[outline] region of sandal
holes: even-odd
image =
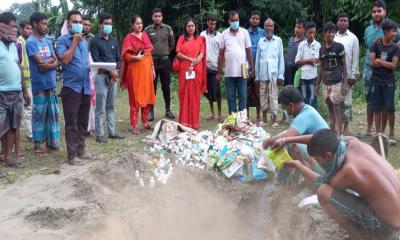
[[[388,141],[389,145],[396,145],[397,142],[396,141],[394,138],[390,138]]]
[[[215,120],[215,117],[213,115],[208,117],[207,116],[206,120],[209,121]]]
[[[44,149],[35,149],[34,151],[35,155],[41,157],[46,155],[46,150]]]
[[[19,161],[20,160],[24,160],[25,158],[25,154],[23,152],[19,152],[17,155],[17,160]]]
[[[136,127],[135,128],[131,128],[131,133],[135,135],[139,135],[140,133],[140,129]]]
[[[12,167],[19,168],[25,167],[24,166],[23,162],[15,160],[10,160],[10,162],[3,162],[3,166],[4,165],[8,167]]]
[[[281,127],[280,126],[278,123],[274,123],[272,126],[272,128],[276,129]]]
[[[146,124],[142,127],[146,130],[152,130],[152,126],[151,125],[147,123],[148,124]]]

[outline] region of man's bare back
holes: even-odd
[[[396,228],[400,228],[400,181],[396,175],[394,168],[384,159],[370,146],[353,137],[346,137],[347,147],[346,157],[343,166],[332,179],[330,183],[333,188],[340,190],[344,190],[348,188],[353,190],[360,194],[365,200],[372,211],[385,222]]]

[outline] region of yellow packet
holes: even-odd
[[[275,165],[278,169],[280,169],[284,167],[284,163],[293,159],[291,157],[289,154],[286,149],[284,147],[277,151],[273,151],[269,149],[266,152],[267,156]]]

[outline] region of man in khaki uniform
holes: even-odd
[[[159,76],[163,93],[165,105],[165,117],[172,119],[176,118],[175,117],[170,109],[171,96],[170,98],[170,86],[171,78],[170,74],[171,70],[171,65],[169,59],[169,53],[174,49],[175,41],[173,31],[171,27],[163,23],[162,24],[163,17],[161,8],[155,8],[152,12],[152,16],[153,24],[145,28],[145,31],[148,35],[154,48],[152,54],[156,76],[154,80],[154,88],[157,93],[157,81]],[[149,117],[148,121],[154,121],[154,110],[152,106]]]

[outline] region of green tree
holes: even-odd
[[[33,4],[30,2],[26,3],[21,3],[23,4],[17,3],[13,3],[7,11],[9,11],[13,13],[16,17],[17,18],[17,22],[19,22],[22,20],[29,20],[31,14],[34,10],[33,8]]]

